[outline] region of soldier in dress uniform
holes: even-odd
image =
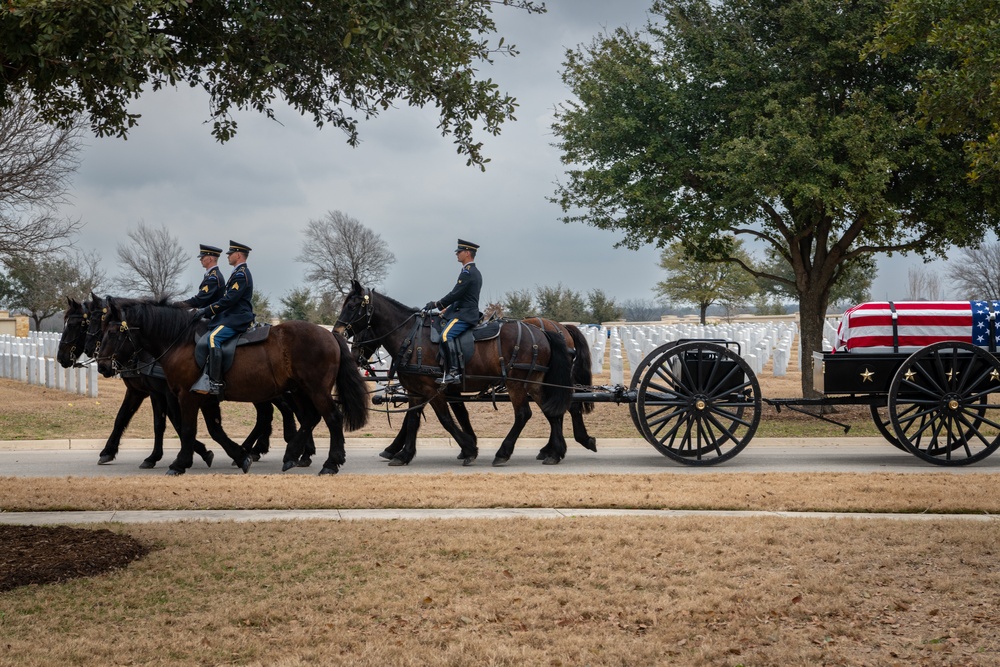
[[[203,308],[217,301],[222,296],[224,283],[221,271],[218,266],[218,260],[222,252],[221,248],[209,245],[201,244],[198,257],[205,272],[196,294],[190,298],[179,303],[195,308]]]
[[[249,329],[255,317],[252,307],[253,283],[251,274],[246,263],[248,254],[252,249],[248,246],[231,240],[227,256],[230,265],[234,267],[221,297],[216,302],[200,308],[198,312],[200,316],[210,318],[211,324],[209,335],[209,354],[203,375],[192,387],[192,391],[199,393],[219,394],[222,388],[221,375],[221,347],[224,342]]]
[[[455,286],[447,295],[436,301],[429,301],[424,308],[429,310],[435,308],[441,310],[445,324],[442,335],[442,348],[447,367],[443,377],[436,381],[440,384],[453,384],[461,382],[460,364],[461,352],[458,342],[459,335],[479,322],[482,316],[479,307],[479,299],[482,286],[482,276],[474,262],[479,245],[458,238],[456,253],[457,259],[463,266]]]

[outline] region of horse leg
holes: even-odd
[[[181,427],[178,432],[181,441],[180,450],[176,458],[169,466],[166,474],[172,476],[182,475],[193,465],[193,442],[196,436],[198,407],[196,403],[189,401],[186,405],[182,400],[180,414]]]
[[[338,406],[334,402],[331,395],[327,392],[313,392],[312,401],[315,408],[322,416],[330,432],[330,447],[328,456],[319,474],[324,475],[336,474],[341,466],[346,462],[345,441],[343,426],[343,417]]]
[[[232,460],[236,466],[242,469],[244,473],[248,472],[253,460],[243,447],[231,439],[224,430],[221,423],[221,411],[218,400],[213,397],[199,398],[200,404],[196,405],[193,419],[195,431],[197,426],[197,413],[199,406],[205,421],[206,425],[210,435],[215,442],[222,446],[226,453]],[[204,449],[204,445],[197,441],[192,433],[191,440],[192,451],[196,450],[199,446]],[[186,428],[187,422],[182,417],[182,423]],[[182,448],[184,443],[182,437]],[[182,409],[182,416],[185,414]]]
[[[282,472],[299,466],[306,457],[305,453],[308,443],[312,441],[312,431],[322,418],[319,413],[308,399],[298,398],[295,402],[295,409],[300,425],[295,435],[287,442],[283,459]]]
[[[452,418],[447,400],[439,394],[430,403],[441,424],[445,429],[456,441],[460,448],[459,459],[463,461],[464,466],[472,465],[478,456],[478,448],[474,436],[470,436],[458,426]]]
[[[514,408],[515,421],[496,454],[492,466],[498,466],[506,464],[512,455],[516,441],[530,417],[532,413],[529,402],[523,388],[516,389],[517,385],[509,384],[509,392],[511,403]]]
[[[297,463],[298,467],[309,467],[312,462],[312,458],[316,453],[316,449],[314,437],[312,428],[305,433],[303,444],[303,451]],[[301,409],[305,410],[308,416],[314,408],[309,401],[305,401],[306,405]],[[317,421],[320,416],[316,415]]]
[[[464,402],[457,401],[449,404],[457,422],[460,427],[471,439],[474,446],[478,445],[478,438],[472,426],[467,408]],[[462,459],[464,458],[461,451],[457,458]]]
[[[418,410],[408,410],[404,415],[402,424],[397,434],[391,443],[378,455],[380,458],[392,460],[403,449],[409,428],[410,428],[409,420],[414,418],[419,420],[423,412],[422,408]]]
[[[155,435],[153,452],[139,467],[144,468],[153,468],[157,462],[162,459],[163,451],[163,437],[168,419],[179,437],[181,430],[180,409],[176,396],[168,389],[166,383],[151,385],[150,399],[153,410]],[[210,468],[215,456],[202,442],[195,439],[192,444],[193,451],[199,454]],[[154,382],[151,378],[148,382]]]
[[[585,448],[593,452],[597,452],[596,439],[589,434],[583,420],[583,406],[580,402],[576,401],[570,404],[569,410],[573,427],[574,439]]]
[[[582,404],[578,402],[573,402],[570,407],[569,410],[573,427],[574,439],[585,448],[593,452],[597,452],[596,439],[587,432],[586,426],[583,421],[583,411]],[[558,448],[551,438],[541,450],[540,450],[535,459],[545,461],[551,457],[558,455]]]
[[[167,419],[167,409],[164,398],[154,392],[150,394],[150,400],[153,416],[154,442],[153,452],[139,465],[140,469],[151,469],[155,467],[156,463],[162,459],[163,453],[163,440]]]
[[[559,463],[566,455],[567,447],[565,439],[563,435],[563,415],[545,415],[550,425],[550,431],[549,444],[545,447],[549,449],[548,455],[543,461],[543,465],[554,465]]]
[[[242,444],[242,448],[252,457],[255,462],[260,460],[261,456],[269,451],[269,439],[272,433],[273,410],[271,403],[253,403],[256,411],[256,421],[250,433]]]
[[[138,410],[142,403],[149,394],[134,388],[126,384],[126,392],[114,422],[113,430],[99,456],[99,465],[107,464],[115,459],[119,449],[121,438],[131,419]]]

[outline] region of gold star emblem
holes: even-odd
[[[875,374],[873,372],[866,368],[863,372],[859,373],[862,379],[862,382],[873,382],[872,378]]]
[[[912,382],[915,377],[916,373],[912,369],[908,369],[904,375],[905,380],[908,381]]]
[[[959,374],[958,371],[953,371],[955,370],[951,369],[946,373],[946,376],[949,381],[953,381],[954,378]]]
[[[990,378],[992,381],[996,381],[1000,380],[1000,373],[997,369],[993,369],[990,374]]]

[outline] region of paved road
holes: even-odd
[[[878,438],[756,438],[737,457],[721,465],[702,467],[680,465],[661,455],[641,439],[603,440],[598,443],[599,452],[591,453],[572,442],[566,459],[559,465],[545,466],[533,458],[544,441],[537,439],[522,439],[509,464],[494,468],[491,463],[500,439],[480,440],[480,457],[474,466],[463,467],[456,459],[458,449],[446,439],[420,440],[416,459],[407,467],[390,467],[377,455],[388,441],[380,439],[349,439],[347,449],[347,462],[341,474],[392,474],[396,475],[445,473],[462,474],[649,474],[666,472],[684,474],[786,472],[889,472],[935,474],[1000,473],[1000,454],[972,466],[945,467],[928,464],[895,448]],[[22,442],[0,442],[0,476],[31,477],[52,476],[115,477],[162,475],[176,453],[176,443],[167,443],[165,458],[155,470],[140,470],[138,465],[151,449],[147,441],[126,441],[115,463],[102,466],[96,464],[102,441],[68,441]],[[253,465],[249,474],[317,474],[324,456],[319,456],[312,467],[281,472],[281,457],[279,449]],[[216,463],[210,470],[198,459],[188,474],[242,474],[229,465],[223,452],[215,446]]]

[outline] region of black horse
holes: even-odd
[[[474,354],[466,365],[462,391],[482,393],[505,385],[515,413],[515,421],[496,454],[492,465],[503,465],[512,455],[516,440],[531,415],[529,397],[538,404],[550,424],[551,462],[557,462],[565,456],[566,444],[562,434],[562,421],[572,399],[572,362],[562,335],[519,322],[502,323],[497,338],[476,343]],[[335,330],[361,336],[366,340],[380,342],[392,357],[401,384],[407,392],[413,414],[404,419],[403,447],[393,458],[403,465],[415,456],[416,433],[419,426],[419,409],[429,402],[443,426],[460,446],[463,465],[469,465],[479,456],[475,437],[456,425],[448,409],[448,394],[434,380],[441,373],[436,361],[437,344],[431,342],[429,323],[421,312],[371,290],[367,290],[354,280],[351,290],[345,298]]]
[[[587,387],[592,383],[591,359],[589,347],[585,337],[578,327],[538,317],[533,317],[522,320],[544,330],[551,330],[561,333],[573,358],[573,380],[575,385]],[[588,433],[582,415],[593,411],[593,404],[574,400],[569,407],[575,440],[585,448],[597,452],[596,439]],[[412,420],[424,415],[422,406],[419,410],[407,410],[400,429],[393,441],[378,455],[390,461],[390,465],[402,465],[401,461],[395,457],[402,449],[413,426]],[[371,331],[356,332],[351,340],[352,352],[360,365],[366,365],[381,345],[381,341],[375,339]],[[477,436],[472,426],[465,403],[460,400],[449,400],[448,404],[460,428],[476,442]],[[552,456],[554,443],[548,441],[535,458],[549,464],[558,463],[559,459]],[[453,391],[446,391],[449,397],[453,396]]]
[[[108,464],[116,458],[122,435],[145,399],[149,397],[152,410],[154,434],[154,447],[152,452],[139,466],[144,469],[154,468],[163,455],[163,439],[168,418],[179,433],[177,401],[167,389],[165,380],[149,374],[137,374],[131,377],[123,377],[126,393],[115,419],[113,430],[99,456],[99,465]],[[99,337],[91,335],[92,324],[96,322],[99,333],[101,311],[88,303],[68,298],[68,306],[64,314],[64,326],[57,352],[57,361],[65,369],[77,365],[81,355],[94,355],[94,341]],[[195,449],[209,467],[213,464],[214,453],[207,449],[203,443],[196,441]],[[213,411],[212,406],[206,406],[206,423],[218,422],[221,416],[217,402]]]
[[[267,340],[240,348],[225,378],[227,400],[258,403],[271,401],[290,390],[307,410],[299,430],[286,449],[285,469],[292,467],[301,455],[307,437],[322,417],[330,431],[330,452],[320,474],[335,474],[345,461],[343,429],[360,429],[367,421],[366,390],[364,382],[343,338],[307,322],[293,321],[272,326]],[[128,359],[139,350],[147,351],[160,361],[170,388],[180,402],[181,450],[167,474],[182,474],[191,466],[198,408],[211,398],[189,391],[201,373],[194,356],[195,336],[207,331],[207,323],[193,315],[189,309],[163,303],[145,302],[129,303],[119,307],[112,297],[107,300],[108,313],[98,359],[98,369],[106,376],[113,375],[119,359]],[[239,445],[226,437],[220,444],[245,473],[253,460]],[[330,394],[335,386],[343,413]]]
[[[162,441],[167,417],[179,434],[179,407],[175,396],[170,391],[159,367],[148,353],[140,352],[131,364],[124,364],[121,375],[126,387],[126,395],[116,418],[113,431],[100,455],[99,464],[109,463],[117,456],[122,435],[145,398],[149,396],[153,411],[154,433],[154,450],[140,467],[151,468],[163,457]],[[282,415],[284,441],[288,442],[297,434],[296,414],[300,409],[289,394],[266,404],[255,404],[256,418],[254,427],[241,445],[256,462],[269,451],[273,417],[272,404]],[[82,352],[93,359],[98,355],[102,333],[102,326],[108,311],[105,301],[91,292],[91,299],[80,304],[88,325]],[[202,411],[211,436],[216,425],[221,423],[221,412],[207,400]],[[315,446],[310,434],[297,465],[308,467],[315,452]],[[68,309],[63,338],[73,325]],[[196,440],[195,451],[204,458],[206,449]],[[219,425],[220,438],[227,437]],[[223,441],[212,436],[219,444]],[[119,299],[120,304],[129,300]]]

